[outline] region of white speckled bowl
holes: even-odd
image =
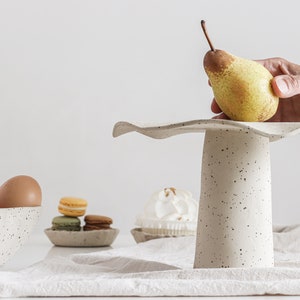
[[[5,208],[0,208],[0,240],[0,265],[2,265],[8,261],[23,245],[27,240],[32,230],[36,224],[39,218],[41,210],[41,205],[36,207],[27,207]]]

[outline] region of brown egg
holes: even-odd
[[[24,175],[20,175],[9,179],[4,183],[0,187],[0,208],[23,207],[28,207],[39,206],[41,205],[42,195],[41,189],[37,181],[33,178],[29,176]]]

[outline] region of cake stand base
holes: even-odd
[[[202,161],[201,192],[199,208],[195,259],[194,268],[248,267],[270,267],[274,265],[273,250],[272,219],[270,158],[269,145],[269,138],[261,136],[249,131],[213,130],[207,130],[205,136]]]

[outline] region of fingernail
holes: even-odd
[[[289,87],[285,79],[279,77],[274,80],[276,80],[276,84],[278,89],[281,93],[283,95],[284,95],[288,94],[289,90]]]

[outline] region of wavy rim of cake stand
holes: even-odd
[[[130,132],[134,132],[134,131],[152,138],[158,139],[162,139],[181,134],[188,133],[202,133],[208,130],[230,130],[244,132],[252,132],[262,136],[268,137],[271,142],[290,136],[298,134],[300,131],[300,122],[242,122],[229,120],[213,119],[201,119],[197,120],[194,120],[176,123],[160,124],[151,124],[131,123],[122,121],[115,123],[113,130],[113,137],[117,137]]]

